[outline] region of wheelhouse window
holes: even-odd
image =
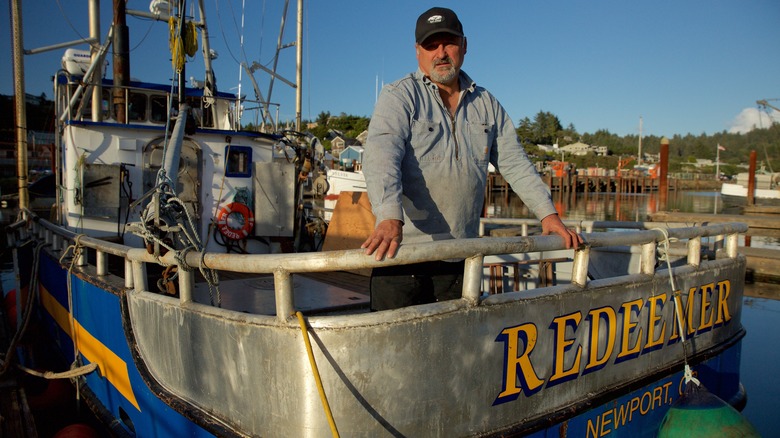
[[[101,94],[102,94],[101,105],[102,112],[104,120],[111,118],[111,104],[110,106],[111,98],[111,89],[103,88]]]
[[[154,123],[159,123],[163,124],[167,122],[168,108],[167,97],[163,95],[154,95],[150,97],[150,105],[151,109],[150,114],[150,121]]]
[[[128,121],[142,121],[146,120],[146,112],[147,96],[143,94],[131,92],[130,91],[128,101],[128,108],[127,115]]]
[[[251,147],[243,146],[233,146],[229,145],[225,147],[226,160],[225,164],[226,168],[225,176],[229,177],[251,177],[252,150]]]
[[[110,106],[111,98],[110,89],[103,88],[101,92],[101,104],[102,119],[104,120],[111,117],[111,111]],[[82,119],[88,120],[92,118],[92,109],[91,100],[93,96],[90,90],[87,95],[89,103],[85,104],[82,109]],[[70,97],[74,94],[78,86],[74,84],[70,84]],[[69,96],[62,104],[67,105],[69,100]],[[74,116],[75,114],[75,108],[74,110]]]
[[[204,124],[203,116],[204,115],[201,98],[197,97],[188,98],[188,102],[191,108],[191,113],[198,127],[208,126]]]

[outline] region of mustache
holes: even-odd
[[[433,61],[434,66],[440,65],[443,64],[453,64],[453,60],[447,55],[443,56],[445,57],[439,58],[435,58]]]

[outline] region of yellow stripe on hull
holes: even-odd
[[[139,406],[132,389],[126,362],[117,355],[74,320],[74,330],[76,334],[76,339],[71,332],[69,317],[69,312],[44,287],[40,285],[40,298],[44,307],[51,315],[64,332],[70,336],[76,343],[81,354],[89,361],[98,365],[101,373],[122,395],[140,411]]]

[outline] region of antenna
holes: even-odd
[[[637,164],[640,165],[642,164],[642,130],[643,120],[642,116],[640,116],[639,121],[639,131],[638,152],[638,157]]]

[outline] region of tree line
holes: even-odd
[[[726,148],[720,152],[721,171],[730,176],[742,170],[737,166],[747,164],[750,151],[756,151],[759,164],[768,170],[780,171],[780,123],[773,121],[768,127],[755,129],[743,134],[724,131],[710,135],[676,134],[669,138],[670,172],[692,170],[688,164],[700,159],[715,160],[718,144]],[[541,150],[536,145],[551,145],[556,143],[562,146],[580,141],[592,146],[606,146],[609,151],[609,157],[598,157],[594,154],[578,157],[565,157],[579,168],[592,167],[616,168],[619,159],[636,155],[638,151],[639,135],[619,136],[604,128],[593,133],[579,133],[571,122],[566,127],[554,113],[540,110],[533,118],[526,117],[519,120],[516,126],[518,137],[533,161],[547,161],[561,157]],[[368,127],[370,118],[342,113],[337,116],[323,110],[314,121],[306,121],[307,130],[319,138],[328,149],[335,132],[349,138],[355,138]],[[27,113],[28,129],[44,132],[53,132],[53,103],[42,94],[37,103],[27,102]],[[0,96],[0,113],[8,116],[0,118],[0,143],[11,149],[15,140],[12,96]],[[662,137],[650,135],[642,137],[642,151],[647,154],[658,154]]]
[[[743,134],[724,131],[710,135],[676,134],[669,138],[670,171],[683,171],[698,159],[709,159],[715,161],[718,144],[726,149],[720,151],[721,172],[728,174],[734,174],[740,171],[739,165],[747,164],[750,151],[756,151],[759,164],[770,170],[780,171],[780,123],[773,121],[769,127],[756,129]],[[572,123],[565,126],[555,114],[540,110],[533,118],[526,117],[519,120],[516,126],[518,137],[533,161],[552,160],[560,157],[542,150],[536,146],[557,144],[561,147],[578,141],[593,146],[606,146],[610,156],[600,157],[590,154],[580,157],[565,157],[579,168],[596,166],[615,169],[620,158],[637,156],[640,135],[619,136],[604,128],[592,133],[579,133]],[[329,148],[329,137],[334,130],[354,139],[368,127],[371,118],[344,114],[333,116],[328,112],[321,112],[309,130]],[[660,150],[661,136],[648,135],[642,137],[642,151],[646,154],[658,154]]]

